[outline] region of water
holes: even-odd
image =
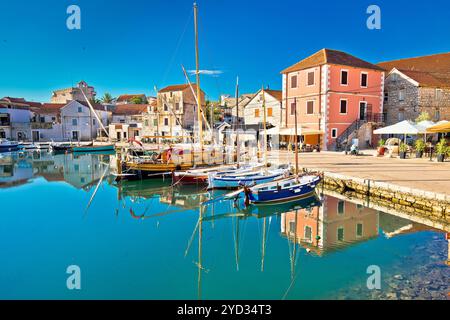
[[[33,153],[29,154],[0,155],[0,251],[2,255],[0,267],[0,299],[287,299],[367,299],[406,298],[445,299],[448,291],[449,269],[445,264],[448,257],[448,244],[443,231],[327,195],[290,205],[275,206],[268,209],[244,208],[241,202],[223,201],[210,205],[200,212],[199,203],[218,196],[192,187],[172,189],[169,181],[125,182],[118,185],[108,173],[110,157],[97,155],[57,155]],[[81,290],[68,290],[66,268],[75,264],[81,269]],[[379,266],[381,271],[381,290],[367,290],[367,269],[370,265]],[[88,204],[98,185],[98,189],[89,208]]]

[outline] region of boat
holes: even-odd
[[[5,139],[0,139],[0,152],[9,152],[18,151],[19,149],[19,143],[14,141],[10,141]]]
[[[225,174],[221,175],[217,174],[209,174],[209,189],[236,189],[242,187],[246,187],[254,185],[266,183],[274,181],[285,178],[289,176],[289,169],[280,168],[272,170],[266,170],[237,173]]]
[[[248,172],[254,171],[262,167],[262,164],[255,163],[241,166],[233,165],[223,165],[211,167],[195,169],[184,171],[177,171],[173,172],[173,183],[186,185],[191,184],[197,184],[208,185],[211,176],[230,174],[240,174]]]
[[[62,153],[71,152],[72,150],[72,146],[69,144],[59,144],[53,143],[51,146],[51,150],[55,153]]]
[[[249,187],[244,187],[244,191],[247,203],[258,205],[269,205],[290,202],[309,197],[315,193],[315,189],[322,179],[320,175],[307,174],[307,175],[291,177],[286,179]]]
[[[108,144],[106,145],[92,145],[80,146],[76,146],[72,147],[72,151],[75,153],[95,153],[108,152],[112,152],[115,150],[115,146],[112,144]]]
[[[23,151],[34,150],[40,149],[39,148],[39,146],[31,142],[21,142],[23,143],[19,143],[19,149]]]

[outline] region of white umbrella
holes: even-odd
[[[416,126],[419,130],[421,134],[426,134],[428,128],[432,127],[432,126],[436,125],[433,121],[425,120],[426,121],[422,121],[416,124]]]
[[[416,135],[420,133],[420,131],[418,127],[413,123],[407,120],[406,120],[396,124],[378,129],[374,131],[374,134],[403,134],[404,136],[405,144],[406,142],[406,135],[410,134],[412,135]]]

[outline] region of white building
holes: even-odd
[[[29,106],[19,106],[1,103],[0,104],[0,138],[4,138],[12,140],[24,141],[29,139],[30,135],[30,123],[32,115],[30,111]]]

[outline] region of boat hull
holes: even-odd
[[[188,170],[192,168],[192,164],[178,164],[170,163],[166,164],[160,163],[140,163],[128,162],[123,164],[122,172],[126,174],[121,176],[120,175],[120,179],[127,180],[135,180],[150,179],[166,177],[173,174],[174,171],[179,170]]]
[[[239,177],[212,177],[210,180],[210,189],[235,189],[244,186],[251,186],[249,185],[268,183],[283,178],[285,175],[285,173],[280,173],[278,174],[274,174],[266,176],[261,176]]]
[[[186,185],[206,185],[208,182],[208,175],[198,175],[186,173],[187,174],[179,173],[174,173],[173,176],[173,183],[181,184]]]
[[[276,205],[282,203],[287,203],[297,201],[309,197],[315,193],[315,188],[321,181],[320,177],[317,177],[310,182],[298,184],[288,188],[281,188],[274,190],[260,190],[256,192],[251,192],[249,196],[250,203],[257,205]]]
[[[0,152],[11,152],[18,151],[19,149],[18,143],[17,145],[13,144],[10,145],[1,145],[0,148]]]
[[[115,150],[115,146],[113,145],[106,145],[104,146],[88,146],[72,147],[72,151],[75,153],[89,153],[108,152],[112,152]]]

